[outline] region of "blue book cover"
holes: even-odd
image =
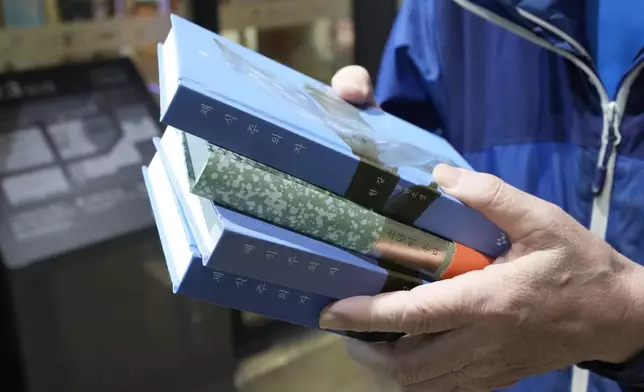
[[[411,275],[386,269],[371,258],[351,252],[223,207],[211,201],[189,192],[189,181],[181,135],[174,129],[168,128],[161,139],[154,139],[158,149],[157,155],[163,163],[175,194],[185,214],[187,225],[194,236],[196,245],[205,266],[215,269],[338,299],[359,295],[371,295],[386,291],[409,289],[427,282]]]
[[[440,162],[471,169],[469,165],[446,140],[376,108],[357,108],[338,97],[329,86],[177,16],[171,15],[172,27],[165,42],[159,45],[159,61],[162,122],[221,147],[257,161],[339,195],[402,223],[414,226],[470,247],[495,258],[508,250],[507,236],[482,214],[441,191],[433,180],[432,169]]]
[[[194,236],[188,224],[186,214],[174,192],[171,182],[159,154],[156,154],[148,167],[143,167],[143,175],[172,285],[174,293],[221,306],[254,313],[271,318],[311,328],[319,329],[319,315],[323,308],[336,299],[331,297],[289,287],[222,270],[208,268],[203,265],[204,261]],[[378,333],[359,333],[335,331],[330,332],[370,341],[390,341],[399,338],[402,334]],[[227,257],[236,258],[235,254],[219,255],[215,253],[216,257]],[[222,240],[226,241],[223,235]]]

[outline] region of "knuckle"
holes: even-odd
[[[532,237],[540,239],[540,243],[544,244],[556,243],[560,237],[566,235],[565,231],[566,223],[565,223],[569,218],[568,214],[558,205],[544,201],[544,204],[540,206],[538,212],[534,216],[533,229],[531,233]]]
[[[504,190],[507,184],[497,176],[485,173],[487,174],[483,174],[485,181],[483,181],[484,186],[481,191],[484,196],[485,194],[485,203],[482,207],[486,208],[500,205],[505,202],[505,194]]]
[[[427,330],[428,316],[428,309],[424,304],[413,301],[406,304],[398,322],[400,329],[404,332],[411,335],[417,335],[423,333]]]
[[[542,223],[552,225],[560,223],[562,219],[566,219],[567,214],[562,207],[553,203],[548,201],[543,200],[542,213],[538,215],[542,217]]]
[[[371,301],[368,306],[369,308],[367,311],[367,316],[365,320],[364,321],[364,325],[362,329],[365,331],[370,331],[374,330],[372,329],[375,323],[376,315],[376,307],[373,301]]]
[[[554,215],[558,216],[562,216],[566,215],[564,209],[560,206],[551,202],[547,201],[544,200],[544,208],[549,212]]]

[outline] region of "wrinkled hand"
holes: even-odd
[[[622,256],[607,244],[592,234],[558,207],[521,191],[493,176],[440,165],[434,171],[435,178],[444,191],[480,211],[507,233],[512,243],[510,251],[484,270],[471,272],[454,278],[417,287],[412,290],[350,298],[332,304],[321,314],[320,327],[337,330],[402,332],[409,335],[397,342],[372,344],[348,340],[349,352],[360,362],[390,375],[408,391],[487,391],[511,385],[523,378],[590,360],[618,363],[626,360],[644,348],[644,269]],[[332,86],[344,96],[347,90],[356,93],[347,99],[359,103],[369,102],[372,88],[354,84],[369,83],[364,69],[353,67],[338,72]]]

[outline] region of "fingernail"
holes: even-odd
[[[320,321],[319,319],[320,328],[325,329],[338,329],[341,327],[342,321],[338,314],[334,309],[336,302],[333,302],[324,307],[320,313]]]
[[[460,180],[462,176],[462,170],[458,168],[453,167],[446,164],[440,164],[434,168],[433,173],[434,178],[438,185],[446,189],[454,189],[458,187]]]
[[[349,85],[346,88],[359,96],[359,98],[363,100],[368,98],[370,93],[370,89],[368,85],[366,85],[358,83],[353,83]]]
[[[367,84],[363,84],[361,85],[356,85],[357,90],[358,90],[363,97],[366,97],[364,98],[370,97],[371,93],[371,87]]]
[[[329,311],[323,310],[323,311],[320,316],[319,323],[321,329],[334,329],[338,327],[339,325],[339,320],[334,313]]]

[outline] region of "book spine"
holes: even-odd
[[[319,329],[319,315],[326,306],[335,301],[333,298],[267,282],[235,274],[225,271],[209,269],[205,267],[195,259],[188,268],[178,289],[177,294],[207,302],[217,305],[242,311],[254,313],[270,318],[314,329]],[[325,331],[368,341],[396,341],[402,334],[376,333],[356,333],[340,331],[327,330]]]
[[[303,250],[232,231],[224,231],[213,252],[205,263],[207,267],[241,275],[338,299],[342,299],[359,295],[374,295],[385,292],[411,289],[426,282],[417,278],[392,271],[365,261],[363,265],[356,263],[349,263]]]
[[[167,109],[162,112],[161,122],[201,138],[211,143],[298,178],[400,222],[460,243],[492,257],[497,257],[507,250],[508,242],[499,229],[479,212],[444,196],[438,197],[436,191],[423,186],[416,186],[400,179],[397,175],[376,168],[315,141],[315,136],[305,137],[201,93],[205,87],[189,80],[182,80],[174,95],[166,98]]]
[[[180,284],[176,293],[196,298],[222,306],[259,314],[269,317],[312,328],[317,328],[319,315],[323,308],[335,300],[333,298],[271,283],[222,270],[215,270],[202,266],[196,260],[189,267]]]

